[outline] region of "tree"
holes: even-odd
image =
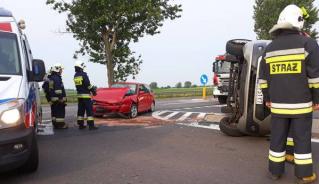
[[[197,88],[198,86],[195,84],[192,85],[193,88]]]
[[[153,89],[157,89],[158,87],[158,86],[157,82],[153,82],[150,84],[150,88]]]
[[[295,4],[300,7],[305,7],[308,12],[310,16],[305,22],[304,30],[308,33],[314,38],[317,38],[318,32],[312,27],[318,20],[318,10],[313,4],[315,0],[255,0],[254,10],[254,14],[253,19],[254,17],[255,23],[254,30],[257,35],[257,39],[271,39],[271,35],[269,34],[269,30],[276,24],[280,13],[287,5],[291,4]]]
[[[80,42],[80,48],[74,55],[75,59],[79,54],[91,56],[89,61],[106,65],[108,81],[109,86],[116,81],[125,81],[130,74],[134,78],[138,73],[140,69],[140,64],[142,63],[141,56],[138,56],[130,49],[129,44],[133,42],[138,42],[140,38],[146,35],[154,35],[160,33],[159,28],[163,25],[163,21],[167,19],[175,19],[180,17],[179,12],[181,12],[181,5],[172,4],[167,0],[74,0],[70,1],[60,0],[47,0],[46,3],[52,6],[52,8],[60,13],[65,12],[68,16],[66,23],[68,32],[72,32],[74,38]]]
[[[182,84],[183,83],[179,82],[174,86],[177,88],[182,88]]]
[[[184,88],[191,88],[192,87],[192,83],[190,81],[186,81],[184,84]]]

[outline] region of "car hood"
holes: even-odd
[[[0,76],[0,103],[3,103],[7,101],[7,100],[14,99],[18,98],[19,94],[20,87],[22,78],[22,76]]]
[[[97,91],[97,95],[93,97],[93,100],[104,103],[118,103],[122,101],[129,89],[127,88],[99,88]]]

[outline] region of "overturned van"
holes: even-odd
[[[251,135],[256,136],[262,136],[270,133],[270,110],[265,105],[263,101],[263,96],[261,90],[257,84],[259,73],[259,67],[262,55],[264,53],[266,46],[271,42],[266,40],[257,41],[241,40],[231,40],[227,43],[226,50],[229,56],[225,59],[233,65],[239,67],[231,70],[230,87],[229,91],[233,91],[228,98],[233,99],[232,103],[228,103],[228,109],[231,109],[231,116],[223,118],[220,123],[220,127],[221,131],[228,135],[233,136]]]
[[[36,170],[38,166],[38,151],[36,133],[37,124],[41,122],[42,113],[40,103],[38,82],[42,81],[45,73],[44,61],[33,59],[31,50],[26,35],[22,32],[25,27],[24,21],[16,22],[10,11],[0,8],[0,172],[16,169],[20,169],[26,172],[32,172]]]

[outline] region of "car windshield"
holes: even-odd
[[[216,63],[216,73],[228,73],[230,72],[230,68],[231,64],[230,62],[218,61]]]
[[[135,94],[137,90],[135,89],[137,89],[137,85],[135,84],[125,84],[117,83],[115,84],[114,84],[110,87],[115,88],[129,88],[131,93]]]
[[[12,33],[0,32],[0,75],[21,75],[21,66],[19,56],[17,39],[16,35]]]

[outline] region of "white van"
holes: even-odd
[[[44,62],[40,60],[34,60],[26,37],[23,32],[25,26],[23,21],[17,23],[12,15],[12,13],[0,7],[0,172],[21,168],[21,171],[30,172],[36,171],[38,164],[38,151],[36,135],[36,130],[37,124],[42,122],[42,113],[40,103],[38,82],[42,81],[45,73],[45,69]]]

